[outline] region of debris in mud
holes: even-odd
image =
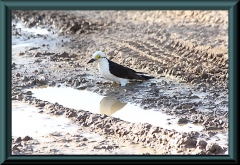
[[[207,155],[212,154],[218,154],[223,153],[223,151],[222,147],[221,147],[218,145],[214,143],[210,143],[212,142],[208,143],[206,147],[206,150],[207,154],[206,152]]]
[[[83,138],[82,141],[88,141],[88,139],[87,138]]]
[[[82,90],[86,89],[88,87],[85,85],[81,85],[77,87],[77,89]]]
[[[32,138],[28,136],[26,136],[21,140],[25,141],[32,140]]]
[[[29,51],[39,49],[41,47],[32,47],[28,49]]]
[[[197,142],[196,146],[200,149],[205,149],[206,148],[207,142],[203,140],[198,139]]]
[[[24,53],[23,52],[19,52],[20,53],[17,55],[21,56],[19,55],[24,55]]]
[[[41,56],[41,52],[36,52],[34,56],[35,57],[40,57]]]
[[[12,149],[15,153],[16,151],[20,152],[20,149],[17,147],[20,145],[14,145],[12,148]]]
[[[42,76],[38,77],[36,82],[40,85],[44,85],[48,82],[47,81],[45,76]]]
[[[20,73],[18,73],[17,72],[16,77],[20,77]]]
[[[28,77],[27,76],[23,76],[21,80],[26,82],[27,80],[28,82]]]
[[[74,117],[78,116],[77,115],[76,111],[72,110],[66,110],[68,111],[64,114],[69,118]]]
[[[189,121],[185,118],[181,118],[178,120],[178,124],[187,124]]]
[[[18,143],[22,141],[21,137],[18,137],[15,141],[15,143]]]

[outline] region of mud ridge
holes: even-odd
[[[106,135],[116,136],[117,138],[141,144],[147,147],[150,147],[158,151],[162,154],[178,154],[182,152],[186,152],[189,154],[206,155],[217,155],[222,154],[227,150],[216,144],[212,143],[208,143],[200,138],[198,132],[193,132],[181,134],[173,130],[169,130],[156,126],[147,123],[137,124],[124,121],[118,118],[108,116],[104,114],[95,114],[87,111],[81,110],[75,110],[70,108],[66,108],[61,105],[57,103],[53,104],[48,102],[37,99],[33,99],[33,101],[29,101],[27,102],[41,108],[44,107],[48,111],[47,113],[55,115],[64,115],[74,121],[80,126],[89,128],[93,132],[102,133]]]

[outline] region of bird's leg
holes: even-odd
[[[121,82],[121,87],[122,87],[126,86],[127,82]]]

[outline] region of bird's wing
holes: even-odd
[[[109,64],[110,73],[116,76],[121,78],[132,79],[138,79],[141,77],[135,73],[138,73],[132,69],[131,69],[127,67],[125,67],[116,63],[112,61],[108,60]]]
[[[145,75],[143,74],[148,74],[143,72],[138,72],[130,68],[126,67],[127,68],[130,70],[134,73],[140,76]]]

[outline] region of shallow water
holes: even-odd
[[[52,46],[62,42],[60,41],[62,40],[66,40],[66,38],[64,38],[55,33],[53,29],[52,28],[50,32],[47,28],[37,27],[28,28],[24,26],[24,23],[20,21],[16,22],[14,22],[12,23],[16,26],[12,26],[12,33],[18,33],[14,35],[12,35],[12,53],[15,53],[21,51],[26,51],[26,49],[33,47],[37,47],[42,50],[49,50],[49,47],[47,46]],[[45,46],[44,47],[41,45],[45,44]]]
[[[129,103],[122,103],[110,97],[106,97],[89,91],[83,90],[77,90],[72,88],[66,87],[44,87],[42,88],[36,88],[30,89],[33,93],[33,97],[46,101],[53,103],[57,102],[59,104],[69,108],[73,108],[77,110],[82,109],[94,113],[104,114],[118,118],[127,121],[135,123],[149,123],[153,125],[168,129],[174,129],[180,132],[199,131],[203,130],[203,127],[199,125],[195,125],[190,123],[184,124],[180,124],[182,125],[177,124],[178,120],[172,116],[165,114],[156,109],[143,110],[140,106]]]
[[[56,131],[66,132],[78,130],[78,126],[75,124],[71,123],[69,119],[68,119],[63,116],[53,116],[45,113],[41,114],[39,113],[40,109],[37,108],[26,103],[24,103],[17,101],[12,101],[12,136],[26,136],[28,135],[32,137],[33,136],[40,136]]]
[[[20,21],[18,22],[17,22],[15,27],[19,29],[21,30],[19,31],[24,31],[29,33],[38,34],[48,34],[51,32],[47,30],[48,29],[37,27],[27,28],[24,24],[24,23]]]

